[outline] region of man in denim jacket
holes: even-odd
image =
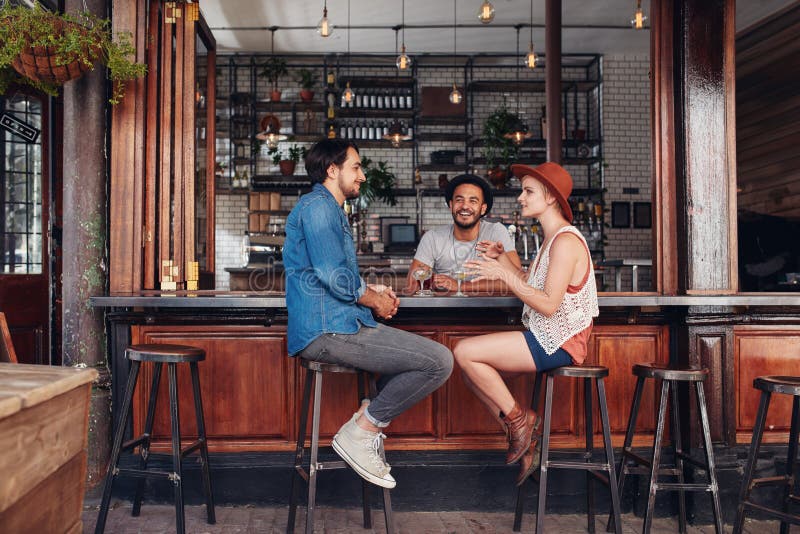
[[[359,274],[353,239],[343,208],[344,199],[358,198],[360,185],[365,179],[357,146],[348,140],[325,139],[317,143],[306,156],[305,165],[313,186],[312,191],[301,198],[287,219],[283,257],[286,273],[286,299],[288,311],[288,350],[290,355],[325,363],[342,364],[383,375],[381,390],[368,406],[364,405],[339,430],[333,440],[333,449],[363,478],[381,487],[392,488],[397,485],[379,451],[384,436],[382,432],[392,420],[442,385],[451,374],[453,363],[452,352],[442,345],[423,337],[377,323],[372,314],[388,321],[396,314],[399,300],[392,289],[379,285],[367,285]]]

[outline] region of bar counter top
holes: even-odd
[[[134,293],[113,293],[108,295],[91,297],[89,302],[96,307],[215,308],[286,308],[285,295],[281,292],[186,291],[165,292],[157,291],[142,291]],[[602,294],[598,297],[599,307],[662,307],[685,306],[757,306],[762,307],[795,306],[800,307],[800,294],[780,293],[741,293],[733,295],[704,295],[668,296],[653,294]],[[522,302],[514,296],[497,296],[476,294],[466,298],[447,296],[418,297],[412,296],[401,296],[401,308],[414,309],[439,308],[513,308],[522,306]]]

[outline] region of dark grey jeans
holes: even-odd
[[[396,417],[437,389],[447,380],[453,369],[453,354],[446,347],[425,337],[380,324],[374,328],[362,326],[356,334],[322,334],[297,355],[303,358],[323,363],[342,364],[382,375],[378,394],[372,401],[365,413],[370,422],[380,427],[385,427]]]

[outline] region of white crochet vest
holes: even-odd
[[[548,355],[552,354],[569,339],[590,326],[593,318],[599,315],[595,277],[591,259],[589,265],[589,276],[582,288],[576,293],[566,293],[558,309],[549,317],[544,316],[526,304],[523,309],[522,322],[532,333]],[[557,236],[563,232],[569,232],[577,236],[586,246],[586,241],[578,229],[573,226],[567,226],[560,229],[547,246],[541,251],[532,267],[527,283],[536,289],[544,290],[549,264],[549,255],[551,246]]]

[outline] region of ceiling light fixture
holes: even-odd
[[[347,17],[347,57],[348,77],[350,73],[349,71],[350,61],[350,0],[348,0]],[[346,87],[342,95],[346,103],[351,103],[355,96],[353,92],[350,87],[350,83],[349,79],[346,83]]]
[[[515,88],[517,92],[516,114],[516,118],[514,122],[512,131],[504,134],[504,137],[511,140],[515,145],[519,146],[523,144],[524,140],[533,137],[527,126],[522,120],[520,116],[520,109],[521,87],[519,78],[520,66],[516,67],[516,81]],[[518,24],[515,26],[516,32],[516,54],[515,58],[518,58],[520,54],[519,49],[519,36],[522,25]]]
[[[529,50],[525,58],[525,64],[527,68],[532,69],[536,67],[538,58],[534,51],[533,36],[533,0],[530,0],[530,31]]]
[[[478,18],[480,22],[484,24],[488,24],[492,22],[495,16],[495,11],[494,7],[489,0],[485,0],[482,4],[479,9]]]
[[[641,6],[641,0],[637,0],[637,7],[633,17],[630,22],[633,28],[637,30],[640,30],[644,28],[644,23],[647,19],[647,16],[644,15]]]
[[[266,141],[268,148],[276,148],[279,141],[287,140],[287,136],[280,133],[280,122],[278,118],[272,114],[272,99],[270,99],[270,105],[269,114],[262,119],[261,126],[265,129],[255,136],[258,140]],[[275,32],[278,28],[274,26],[268,29],[271,33],[270,56],[274,56],[274,36]],[[269,120],[270,116],[273,120]]]
[[[404,39],[405,28],[404,17],[404,6],[405,0],[402,0],[402,21],[401,25],[403,34],[402,43],[401,54],[397,56],[396,65],[399,70],[407,70],[411,65],[411,59],[406,53],[406,49]],[[395,34],[397,44],[397,32],[395,29],[396,35]],[[397,45],[396,48],[395,52],[397,52]]]
[[[403,127],[397,119],[394,119],[389,127],[387,132],[382,138],[391,142],[392,147],[399,148],[402,141],[406,141],[411,139],[411,137],[403,132]],[[394,27],[395,35],[395,53],[397,53],[398,35],[399,27]],[[399,70],[401,69],[398,57],[398,71],[396,71],[396,78],[399,83]]]
[[[330,24],[328,17],[327,4],[327,0],[324,1],[323,16],[317,26],[317,31],[321,37],[326,38],[332,34],[333,30],[333,25]]]
[[[457,31],[456,24],[457,20],[456,15],[456,0],[454,0],[454,46],[453,62],[454,74],[454,78],[452,90],[449,96],[449,100],[452,104],[456,105],[461,103],[463,98],[461,93],[457,88],[455,80],[455,73],[457,62],[457,43],[456,39]]]

